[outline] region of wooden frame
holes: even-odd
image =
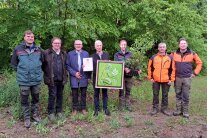
[[[123,89],[124,70],[124,62],[116,61],[109,61],[99,60],[97,61],[96,76],[96,80],[95,87],[98,88],[102,88],[119,89]]]

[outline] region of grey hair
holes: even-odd
[[[95,47],[97,44],[97,43],[101,43],[103,45],[102,41],[100,40],[96,40],[94,44]]]
[[[158,48],[160,45],[165,45],[166,48],[166,43],[162,42],[158,44]]]

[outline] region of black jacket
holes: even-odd
[[[101,59],[100,58],[98,54],[96,53],[92,54],[91,56],[93,59],[93,71],[94,69],[93,74],[93,80],[94,82],[96,78],[96,74],[97,60],[110,60],[109,59],[109,54],[107,52],[103,52],[102,56],[101,54]]]
[[[44,73],[44,80],[45,84],[49,85],[54,86],[54,62],[55,64],[54,59],[54,57],[56,53],[52,50],[52,48],[45,50],[43,56],[43,68],[42,66]],[[61,50],[60,55],[61,53],[62,65],[62,81],[63,85],[67,82],[68,74],[66,68],[66,62],[67,56],[66,52]]]

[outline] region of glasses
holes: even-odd
[[[52,43],[55,44],[62,44],[60,43]]]

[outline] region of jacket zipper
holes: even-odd
[[[162,55],[161,64],[160,77],[160,83],[161,81],[161,76],[162,68],[163,56]]]

